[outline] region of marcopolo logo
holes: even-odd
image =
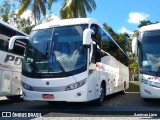
[[[6,59],[5,57],[4,63],[13,62],[14,65],[21,65],[22,61],[22,58],[13,56],[14,55],[7,54]]]

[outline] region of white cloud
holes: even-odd
[[[55,14],[47,14],[45,18],[43,19],[42,23],[48,22],[54,20],[59,20],[60,18],[59,17],[54,15]]]
[[[26,19],[28,19],[29,18],[31,22],[31,25],[34,25],[35,23],[33,14],[31,10],[27,10],[19,17]],[[47,16],[43,18],[42,21],[39,21],[41,23],[42,22],[43,23],[48,22],[54,20],[59,20],[60,18],[59,17],[54,15],[55,14],[48,13],[50,14],[45,15]],[[15,24],[15,28],[16,26],[16,25],[14,20],[12,19],[10,22],[10,23]],[[17,9],[15,13],[17,14],[18,10]],[[38,20],[36,21],[38,22]]]
[[[29,18],[31,22],[31,25],[34,25],[35,24],[34,17],[31,10],[27,10],[19,17],[26,19],[28,19]]]
[[[16,2],[16,0],[9,0],[11,3]]]
[[[124,27],[120,27],[122,28],[117,31],[120,33],[125,33],[125,32],[129,34],[132,34],[133,32]]]
[[[33,26],[34,24],[34,17],[31,10],[28,10],[24,11],[24,13],[19,17],[26,19],[28,19],[29,18],[32,23]],[[15,13],[17,14],[18,10],[17,9]]]
[[[25,18],[25,19],[29,18],[31,21],[33,25],[34,23],[34,18],[31,10],[26,10],[21,16],[21,18]],[[61,19],[59,17],[54,15],[55,14],[47,14],[45,18],[43,18],[42,23],[52,21],[50,20],[54,20]]]
[[[33,19],[32,11],[30,10],[26,10],[21,16],[21,18],[28,19],[29,17],[32,21]]]
[[[149,17],[149,14],[145,13],[134,12],[130,12],[129,15],[129,17],[128,22],[131,23],[138,24],[140,21],[145,20]]]

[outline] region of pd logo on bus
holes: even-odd
[[[14,65],[21,65],[22,61],[22,58],[13,56],[14,55],[7,54],[6,59],[5,57],[4,63],[13,62]]]

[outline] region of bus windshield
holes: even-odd
[[[83,67],[86,66],[87,60],[87,52],[85,48],[83,47],[82,42],[83,36],[83,32],[87,25],[75,25],[73,26],[69,26],[57,27],[45,29],[35,30],[31,33],[29,38],[29,42],[25,51],[23,63],[22,71],[32,73],[54,73],[67,72],[75,70]]]
[[[141,61],[140,65],[141,71],[144,71],[148,73],[149,74],[151,74],[156,76],[158,75],[159,77],[160,71],[160,30],[156,30],[158,31],[148,31],[143,33],[141,44],[141,58],[140,63]]]

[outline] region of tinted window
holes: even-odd
[[[25,48],[17,44],[16,43],[14,49],[10,51],[8,51],[8,47],[9,41],[11,37],[16,35],[20,35],[25,36],[23,34],[8,27],[2,24],[0,24],[0,50],[7,51],[5,52],[10,52],[16,54],[23,55],[24,49]]]
[[[26,40],[21,40],[23,39],[19,40],[16,40],[13,50],[9,51],[15,54],[17,54],[23,56],[26,44],[24,41]]]
[[[159,50],[160,52],[160,30],[157,30],[153,31],[148,31],[144,32],[142,38],[138,43],[139,50],[138,48],[139,56],[139,64],[141,69],[141,73],[145,72],[150,75],[159,75],[159,71],[160,69],[159,65],[160,55]]]
[[[105,52],[106,52],[113,56],[115,58],[119,61],[125,65],[128,65],[128,59],[127,57],[123,52],[117,45],[110,37],[102,28],[97,25],[93,24],[92,26],[91,24],[91,29],[94,30],[95,34],[93,36],[92,34],[92,39],[97,42],[97,43],[100,47],[103,51],[104,49],[103,55],[104,57],[104,53],[106,56]]]

